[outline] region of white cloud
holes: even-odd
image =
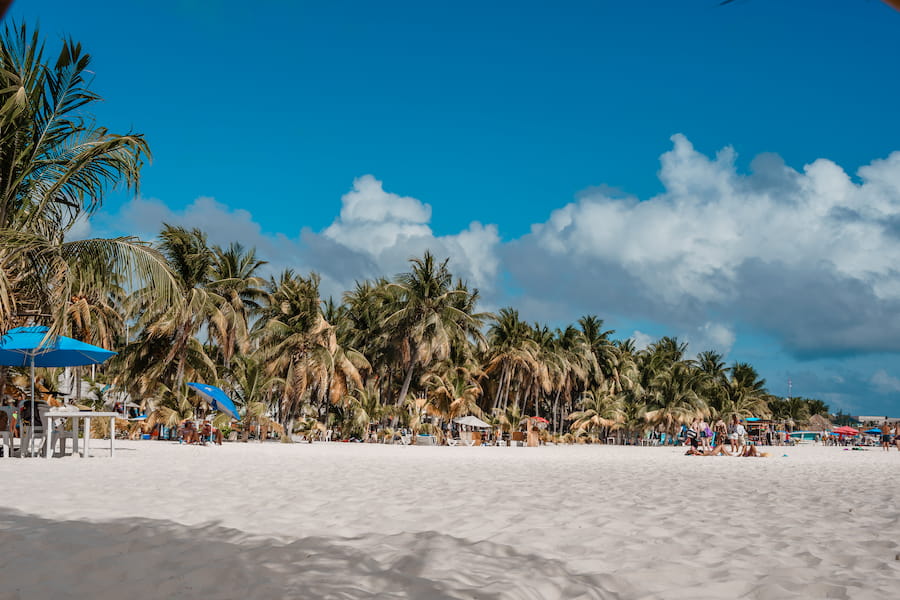
[[[338,297],[358,280],[382,275],[391,276],[408,268],[408,260],[429,250],[440,260],[449,256],[451,271],[489,294],[496,292],[499,266],[496,249],[500,241],[496,226],[472,222],[468,228],[454,235],[435,236],[430,228],[431,208],[417,199],[386,192],[381,182],[369,174],[354,180],[352,190],[343,196],[340,214],[330,226],[320,233],[305,229],[295,238],[282,234],[266,234],[248,210],[231,208],[208,197],[200,197],[181,210],[173,210],[160,200],[137,198],[125,204],[114,214],[100,213],[95,219],[93,229],[115,234],[126,233],[148,239],[156,238],[163,223],[199,228],[207,233],[210,243],[222,245],[235,241],[257,249],[258,256],[270,262],[266,269],[271,273],[289,267],[302,273],[314,270],[322,275],[322,295]]]
[[[875,372],[871,377],[870,382],[876,390],[882,393],[887,393],[900,392],[900,378],[889,375],[886,370],[881,369]]]
[[[631,338],[634,342],[636,350],[642,350],[648,347],[658,339],[648,334],[642,332],[638,330],[636,330],[631,334]]]
[[[512,243],[504,262],[528,295],[564,294],[578,307],[597,305],[614,314],[653,320],[681,330],[703,328],[713,314],[777,335],[789,349],[799,354],[900,350],[900,271],[900,152],[859,169],[857,184],[837,165],[826,159],[816,160],[798,173],[770,154],[755,158],[750,175],[738,173],[730,147],[710,158],[696,151],[683,135],[675,135],[672,150],[662,155],[660,177],[666,192],[645,201],[614,195],[603,189],[582,194],[579,200],[554,211],[546,222],[534,225],[530,234]],[[717,342],[727,346],[734,340],[722,331]]]
[[[721,323],[707,322],[690,332],[684,336],[689,345],[689,354],[695,354],[707,350],[714,350],[727,357],[736,339],[734,331],[726,325]]]
[[[900,151],[859,169],[856,182],[833,162],[820,158],[799,171],[789,168],[775,154],[755,157],[747,174],[736,169],[734,151],[727,147],[711,158],[696,151],[684,135],[675,135],[672,149],[662,155],[659,177],[666,191],[645,201],[617,194],[604,186],[581,193],[576,201],[557,209],[522,238],[502,243],[496,226],[474,222],[457,234],[436,236],[431,228],[432,206],[418,199],[390,192],[372,175],[359,176],[342,199],[336,219],[324,230],[266,234],[248,211],[227,207],[211,198],[200,198],[178,212],[153,199],[135,199],[113,215],[101,215],[91,225],[94,231],[116,230],[153,238],[163,222],[203,228],[214,243],[225,244],[233,240],[256,247],[273,269],[290,266],[301,272],[316,270],[323,275],[323,293],[338,295],[359,279],[394,274],[408,269],[408,259],[430,249],[437,257],[450,257],[452,271],[483,291],[489,308],[512,303],[521,308],[523,317],[561,324],[591,312],[612,321],[648,321],[684,335],[694,349],[714,348],[727,353],[735,342],[734,329],[740,326],[776,337],[793,354],[809,356],[900,350],[900,184]],[[500,282],[508,274],[520,293],[514,298]]]

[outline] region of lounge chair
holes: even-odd
[[[451,437],[448,437],[447,440],[448,445],[452,446],[456,446],[460,443],[460,439],[455,438]]]

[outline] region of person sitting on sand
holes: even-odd
[[[182,432],[182,442],[189,444],[199,443],[198,432],[193,421],[192,420],[188,420],[184,422]]]
[[[751,443],[744,446],[744,448],[740,456],[743,457],[768,457],[771,455],[766,452],[759,452],[754,444]]]
[[[218,428],[214,428],[209,421],[205,421],[203,425],[201,436],[201,442],[204,446],[208,442],[213,442],[217,445],[222,445],[223,437],[222,433]]]
[[[700,443],[699,439],[699,435],[698,428],[699,430],[698,422],[694,421],[685,431],[685,444],[689,444],[695,450],[699,447]]]

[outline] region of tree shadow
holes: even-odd
[[[478,599],[527,598],[611,598],[619,595],[603,585],[609,578],[571,573],[561,561],[517,551],[514,547],[487,541],[476,542],[434,532],[403,533],[389,536],[369,534],[348,538],[278,538],[258,536],[212,523],[200,526],[187,526],[166,520],[120,519],[111,521],[55,520],[0,508],[0,600],[29,600],[33,598],[124,598],[134,600],[165,598],[273,599],[282,598],[346,599],[367,598]]]

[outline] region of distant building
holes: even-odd
[[[900,417],[888,417],[881,415],[883,416],[852,416],[851,418],[859,422],[864,425],[879,425],[885,422],[885,420],[892,425],[900,422]]]

